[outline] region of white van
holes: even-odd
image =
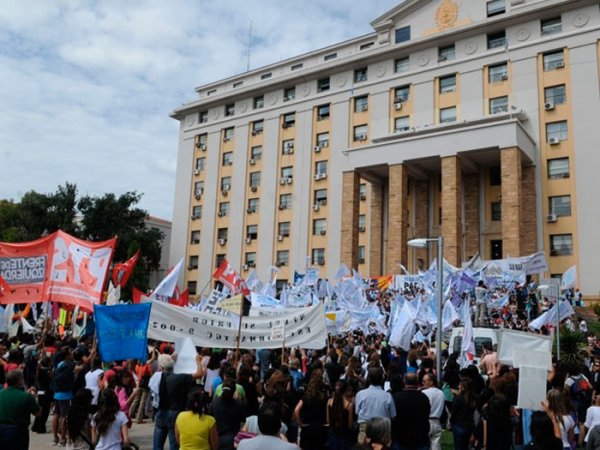
[[[479,360],[483,353],[483,348],[486,343],[494,345],[498,344],[498,329],[490,328],[473,328],[473,338],[476,354],[474,360],[474,364],[478,364]],[[460,352],[464,327],[456,327],[452,329],[450,338],[448,351],[451,355],[454,351]]]

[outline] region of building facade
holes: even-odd
[[[173,224],[169,221],[155,216],[147,216],[144,222],[146,227],[150,229],[155,229],[163,233],[164,238],[163,239],[161,249],[161,254],[159,268],[150,273],[149,282],[149,286],[154,289],[167,274],[168,274],[169,270],[170,245],[172,237],[171,229]]]
[[[406,244],[411,238],[444,236],[446,259],[456,266],[478,253],[485,259],[519,256],[545,250],[550,266],[550,275],[557,276],[577,264],[580,287],[587,297],[599,297],[600,279],[595,273],[600,247],[596,229],[600,223],[599,189],[595,179],[600,166],[599,97],[600,2],[596,0],[407,0],[372,22],[373,33],[198,88],[198,99],[175,110],[171,116],[180,121],[171,264],[184,257],[187,262],[186,282],[193,293],[209,283],[213,270],[225,256],[245,276],[254,267],[265,280],[272,265],[280,268],[278,279],[285,282],[308,265],[319,267],[323,277],[332,278],[342,261],[367,276],[400,272],[400,264],[412,271],[429,266],[435,249],[413,249]]]

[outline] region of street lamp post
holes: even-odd
[[[407,244],[412,247],[421,248],[426,248],[430,242],[437,242],[438,249],[437,264],[437,279],[436,283],[438,304],[437,302],[437,322],[436,345],[436,369],[438,382],[438,386],[442,387],[442,322],[443,300],[443,236],[439,236],[438,238],[422,238],[409,240]]]

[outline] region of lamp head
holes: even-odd
[[[426,248],[428,244],[428,240],[424,238],[419,238],[415,239],[412,239],[407,242],[407,245],[412,247],[421,248]]]

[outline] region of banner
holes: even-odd
[[[9,293],[5,291],[1,299],[1,303],[31,303],[49,301],[78,305],[88,311],[92,310],[94,304],[100,303],[104,284],[117,238],[101,242],[90,242],[77,239],[60,230],[51,235],[31,242],[16,244],[0,243],[0,275],[10,287]]]
[[[152,302],[148,332],[148,338],[167,341],[175,341],[190,337],[195,345],[202,347],[235,348],[237,339],[237,328],[234,321],[230,318],[194,311],[187,308],[180,308],[159,302]],[[244,349],[273,348],[279,348],[284,344],[283,339],[272,339],[272,332],[273,328],[285,326],[285,346],[290,347],[297,347],[320,349],[326,346],[327,335],[323,303],[306,308],[299,308],[292,312],[279,315],[275,317],[242,317],[240,347]],[[152,301],[145,297],[143,301]]]
[[[133,358],[145,361],[147,354],[147,336],[150,313],[153,304],[148,302],[137,305],[127,304],[110,306],[98,305],[94,306],[94,315],[97,332],[99,353],[103,362],[107,362]],[[168,306],[172,308],[183,309],[178,307]]]

